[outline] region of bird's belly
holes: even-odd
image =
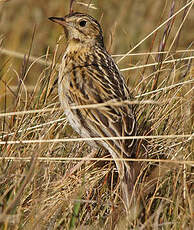
[[[90,138],[91,136],[91,130],[85,128],[78,117],[76,110],[70,108],[75,105],[75,104],[70,101],[68,97],[68,85],[67,80],[66,82],[64,78],[63,80],[63,84],[59,83],[58,86],[59,99],[67,119],[72,128],[83,138]],[[97,147],[97,144],[93,141],[87,141],[88,144],[93,147]]]

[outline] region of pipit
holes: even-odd
[[[122,103],[122,101],[134,99],[130,93],[125,80],[114,61],[104,46],[102,31],[101,27],[97,20],[90,16],[79,12],[75,12],[69,14],[64,17],[49,17],[50,20],[61,25],[64,29],[67,40],[66,50],[63,57],[59,72],[58,87],[59,98],[68,120],[73,129],[83,138],[108,137],[114,137],[135,136],[137,131],[137,125],[134,107],[131,105]],[[97,141],[89,141],[88,143],[95,148],[102,147],[109,151],[115,161],[120,178],[124,204],[128,207],[133,187],[134,177],[133,165],[125,161],[117,161],[121,158],[130,158],[134,153],[135,139],[108,139]],[[108,103],[101,106],[85,107],[75,109],[71,106],[79,106],[95,104]],[[115,102],[121,102],[116,105]]]

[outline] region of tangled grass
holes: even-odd
[[[164,21],[161,15],[160,25],[140,42],[144,46],[148,43],[146,54],[142,51],[133,53],[135,65],[129,67],[128,63],[132,56],[129,52],[114,57],[120,65],[134,94],[141,137],[139,141],[140,148],[136,158],[131,160],[135,165],[141,165],[140,173],[135,186],[138,193],[136,203],[128,216],[123,210],[123,205],[120,193],[119,178],[116,171],[115,166],[108,153],[101,150],[94,152],[71,128],[67,123],[59,104],[56,82],[57,76],[57,68],[63,48],[60,40],[54,51],[46,47],[51,39],[54,45],[52,31],[50,38],[42,42],[38,39],[42,46],[38,49],[45,52],[38,53],[39,58],[33,58],[32,53],[38,33],[35,29],[32,36],[24,32],[26,27],[30,26],[29,20],[21,27],[21,19],[18,14],[14,24],[18,29],[7,34],[0,34],[0,77],[1,81],[0,90],[1,111],[0,116],[1,133],[0,150],[0,229],[132,229],[193,229],[193,148],[192,141],[194,105],[192,100],[193,94],[193,81],[194,69],[192,63],[192,44],[185,42],[190,41],[189,28],[186,22],[191,16],[193,1],[182,1],[182,6],[173,1],[162,7],[163,15],[168,15]],[[46,10],[47,14],[54,15],[55,11],[62,6],[63,0],[56,3],[49,1],[47,10],[44,3],[29,1],[29,5],[34,7],[33,13],[38,15],[38,9]],[[123,27],[127,28],[125,18],[127,12],[124,8],[131,6],[136,10],[134,1],[124,1],[123,6],[120,2],[118,22],[123,23]],[[22,56],[18,52],[14,53],[12,47],[22,47],[26,37],[32,37],[28,54],[22,57],[22,63],[17,60]],[[0,12],[8,11],[9,22],[6,27],[11,26],[11,17],[12,13],[6,0]],[[6,37],[11,34],[14,39],[12,46],[8,49],[4,46]],[[107,37],[107,43],[110,49],[117,51],[117,42],[113,43]],[[97,13],[102,6],[106,8],[108,3],[99,2],[95,4]],[[122,50],[127,46],[126,41],[118,40]],[[16,1],[13,5],[18,9],[22,1]],[[74,7],[80,9],[86,1],[82,1],[82,6],[79,2]],[[116,37],[114,25],[112,31],[112,41]],[[112,0],[109,4],[113,7],[112,12],[117,1]],[[22,5],[21,10],[24,16],[25,9],[28,5]],[[155,19],[155,14],[151,16],[146,14],[145,18]],[[142,33],[151,26],[146,22],[147,28],[142,27]],[[155,9],[162,6],[158,3],[154,5]],[[9,36],[7,44],[12,44]],[[57,12],[65,13],[61,9]],[[180,13],[174,16],[180,9]],[[129,43],[129,38],[125,38]]]

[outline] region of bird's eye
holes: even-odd
[[[85,20],[81,20],[79,23],[79,24],[81,27],[85,27],[85,26],[87,22]]]

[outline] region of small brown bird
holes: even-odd
[[[134,109],[132,105],[126,104],[114,105],[114,102],[120,102],[133,99],[126,84],[125,80],[114,61],[106,50],[103,40],[102,30],[100,24],[92,17],[82,13],[75,12],[69,14],[64,17],[49,17],[50,20],[61,25],[64,29],[67,40],[67,46],[61,64],[59,73],[58,86],[59,98],[68,120],[75,131],[83,138],[88,137],[92,138],[97,137],[114,137],[135,136],[137,131],[137,124]],[[129,158],[134,156],[135,139],[126,139],[124,140],[114,140],[90,141],[89,144],[97,149],[100,146],[109,151],[115,161],[120,176],[123,199],[127,208],[129,207],[130,199],[132,194],[135,177],[133,167],[133,165],[125,161],[116,161],[120,158]],[[100,107],[71,109],[71,106],[97,104],[107,102],[113,103]]]

